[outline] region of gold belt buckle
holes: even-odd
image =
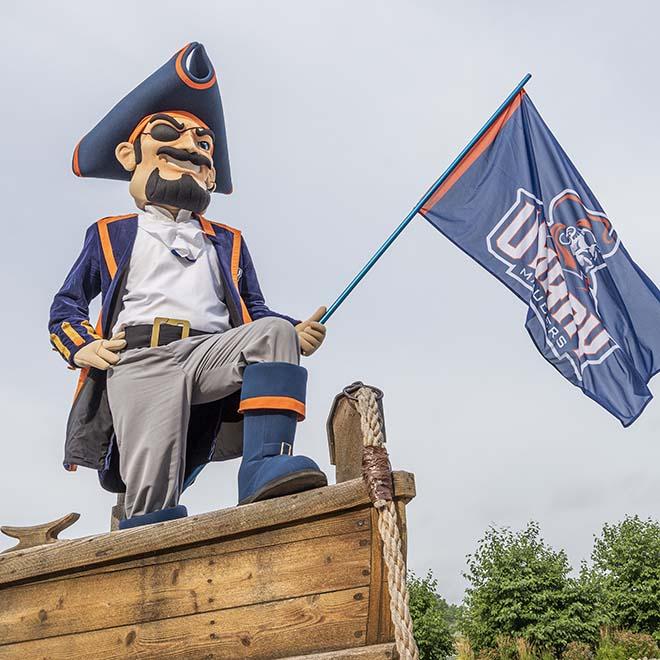
[[[168,325],[180,327],[182,328],[181,335],[181,339],[184,339],[188,337],[190,333],[190,322],[186,320],[173,319],[162,317],[156,317],[154,320],[151,337],[150,347],[157,347],[158,345],[160,333],[160,329],[162,325]]]

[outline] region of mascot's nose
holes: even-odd
[[[177,140],[176,144],[178,148],[188,151],[191,153],[195,153],[199,151],[199,149],[194,139],[192,130],[187,130],[182,133],[179,140]]]

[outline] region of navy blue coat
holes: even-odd
[[[52,344],[73,369],[75,353],[83,346],[101,337],[109,337],[120,310],[121,299],[137,231],[137,214],[103,218],[88,228],[82,251],[55,297],[50,312],[49,331]],[[70,470],[79,465],[98,470],[102,486],[113,493],[126,490],[119,474],[119,458],[106,391],[106,372],[95,369],[82,369],[67,426],[65,446],[64,467]],[[232,328],[266,316],[277,316],[298,324],[297,320],[270,310],[265,303],[250,254],[239,230],[199,217],[201,227],[215,247]],[[189,486],[208,460],[223,460],[240,456],[242,451],[240,420],[237,410],[240,392],[223,400],[192,406],[188,434],[185,484]],[[101,315],[95,328],[89,321],[89,304],[100,292],[102,296]]]

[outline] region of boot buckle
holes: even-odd
[[[293,446],[291,443],[285,442],[281,442],[280,451],[280,455],[285,455],[292,456],[293,454]]]

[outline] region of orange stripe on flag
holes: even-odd
[[[438,188],[424,205],[420,211],[422,213],[427,213],[451,188],[474,163],[494,141],[500,131],[520,106],[524,89],[514,99],[468,153],[442,185]]]

